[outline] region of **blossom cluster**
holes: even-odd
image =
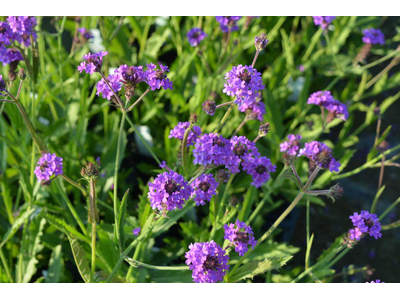
[[[235,252],[239,252],[239,256],[243,256],[248,250],[248,246],[252,246],[253,250],[257,243],[253,235],[254,234],[250,226],[243,222],[238,220],[233,224],[225,224],[223,228],[225,233],[224,239],[231,241],[235,247]]]
[[[193,189],[193,194],[192,192],[193,199],[198,207],[200,205],[205,205],[205,201],[206,201],[210,202],[212,197],[216,194],[216,190],[218,186],[218,182],[217,182],[212,174],[203,174],[199,176],[199,177],[195,179],[191,185]]]
[[[337,117],[345,121],[346,120],[348,119],[349,115],[346,105],[342,103],[337,100],[332,96],[330,91],[319,91],[310,95],[310,96],[307,102],[309,104],[314,104],[327,109],[330,115],[331,120],[333,120],[333,118]]]
[[[219,24],[220,22],[220,27],[222,32],[225,33],[229,32],[229,28],[232,31],[236,31],[240,28],[236,25],[237,21],[241,19],[241,17],[239,16],[216,16],[216,20]]]
[[[39,181],[43,181],[43,183],[45,183],[55,178],[55,177],[63,174],[63,160],[61,157],[57,157],[55,153],[51,154],[52,153],[43,153],[41,158],[40,158],[34,171],[34,172],[36,176]]]
[[[313,16],[315,26],[316,25],[322,26],[320,27],[325,30],[328,26],[336,17],[334,16]]]
[[[198,46],[200,43],[207,35],[202,29],[198,28],[193,28],[187,33],[187,37],[189,42],[192,47]]]
[[[287,153],[292,156],[297,156],[300,148],[300,140],[302,139],[301,135],[298,135],[290,134],[287,136],[288,140],[280,144],[280,152],[284,152]]]
[[[366,29],[363,31],[363,35],[364,35],[362,39],[365,44],[379,44],[383,45],[385,44],[385,40],[384,35],[379,29],[369,28],[371,29]]]
[[[376,239],[380,238],[382,236],[381,231],[381,225],[378,218],[376,214],[369,213],[368,211],[363,210],[360,214],[356,212],[351,216],[349,217],[352,221],[354,228],[349,230],[349,236],[351,240],[359,240],[364,236],[362,235],[368,234]]]
[[[174,127],[170,132],[169,138],[176,138],[180,140],[183,140],[185,132],[190,126],[190,122],[178,122],[177,126]],[[186,146],[189,147],[189,146],[193,146],[195,141],[202,133],[201,129],[200,127],[195,125],[189,133]]]
[[[332,155],[332,150],[328,146],[321,142],[313,141],[309,143],[305,143],[305,147],[300,150],[298,156],[302,156],[303,155],[309,158],[311,161],[313,163],[324,169],[328,169],[332,172],[338,172],[341,165],[340,162],[335,159]]]

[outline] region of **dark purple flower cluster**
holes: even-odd
[[[238,16],[216,16],[216,21],[220,23],[221,32],[226,33],[230,30],[229,29],[230,27],[231,31],[235,31],[239,30],[239,28],[236,24],[236,22],[242,17]]]
[[[251,66],[245,66],[240,65],[232,67],[232,70],[225,74],[225,78],[227,81],[224,86],[223,92],[229,96],[236,97],[235,102],[240,106],[244,104],[250,105],[256,102],[259,95],[259,91],[263,90],[265,87],[262,83],[261,73]]]
[[[328,146],[321,142],[313,141],[309,143],[305,143],[305,147],[300,150],[298,156],[302,156],[303,155],[309,158],[312,162],[316,164],[322,168],[328,169],[332,172],[338,172],[341,165],[340,162],[335,160],[332,156],[332,150]]]
[[[207,100],[202,104],[203,108],[203,112],[204,111],[209,115],[213,116],[215,114],[216,108],[217,108],[214,100]]]
[[[207,166],[212,164],[216,166],[221,165],[227,165],[230,157],[232,156],[231,145],[230,141],[224,138],[220,135],[216,133],[210,133],[201,135],[195,142],[195,147],[193,151],[194,159],[193,163],[202,165]]]
[[[13,48],[9,48],[4,51],[5,52],[0,53],[0,62],[2,62],[4,66],[5,65],[10,64],[13,62],[17,62],[22,61],[24,60],[21,53],[17,50]]]
[[[244,136],[235,136],[230,139],[231,145],[232,156],[227,160],[226,168],[227,167],[231,173],[239,173],[239,167],[241,162],[244,164],[250,164],[252,159],[260,155],[256,146],[255,143],[249,140]]]
[[[258,119],[261,123],[263,120],[263,116],[266,112],[266,107],[264,103],[260,101],[258,101],[251,104],[247,102],[243,102],[242,104],[238,106],[239,111],[244,112],[245,112],[248,118],[251,119]]]
[[[218,186],[218,182],[217,182],[212,174],[203,174],[199,176],[199,177],[195,179],[191,185],[194,191],[193,192],[192,196],[194,196],[193,200],[195,201],[197,206],[201,205],[205,205],[205,201],[206,201],[210,202],[212,197],[216,194],[216,190]]]
[[[92,54],[89,52],[90,53],[84,55],[83,57],[84,61],[81,62],[77,69],[81,74],[83,70],[84,71],[88,74],[92,75],[95,72],[99,72],[101,71],[102,63],[102,58],[109,53],[106,51],[104,52],[100,52]]]
[[[381,282],[381,280],[377,279],[375,281],[367,282],[365,283],[384,283],[386,282]]]
[[[152,208],[161,211],[169,211],[177,209],[182,209],[185,202],[190,198],[193,191],[192,187],[186,182],[183,176],[173,171],[169,171],[158,175],[153,183],[149,182],[149,188],[148,197],[150,201]]]
[[[5,92],[6,88],[6,84],[4,80],[3,79],[2,75],[0,75],[0,94],[1,96],[5,96],[6,94],[7,93],[3,94],[2,92]]]
[[[37,164],[38,165],[35,169],[34,172],[36,176],[39,181],[48,181],[52,179],[54,174],[54,178],[55,177],[63,174],[63,160],[61,157],[57,157],[55,153],[54,154],[48,153],[43,153],[42,157],[39,160]]]
[[[225,234],[224,239],[228,240],[234,244],[235,248],[235,252],[239,252],[239,256],[243,256],[248,250],[248,246],[252,246],[253,250],[257,243],[253,235],[254,234],[251,227],[245,223],[237,220],[235,224],[231,223],[232,224],[225,224],[224,227]]]
[[[177,126],[174,127],[170,132],[169,138],[176,138],[180,140],[183,140],[185,132],[190,126],[190,122],[178,122]],[[188,136],[187,142],[186,146],[189,147],[189,146],[193,146],[196,140],[202,133],[201,128],[198,126],[193,126]]]
[[[352,240],[360,240],[364,234],[368,234],[376,239],[380,238],[382,236],[381,231],[381,225],[377,216],[368,212],[363,210],[359,215],[356,211],[352,216],[349,217],[352,221],[354,228],[349,231],[351,241]]]
[[[193,28],[187,33],[187,37],[189,42],[192,47],[198,46],[200,43],[207,35],[204,31],[199,28]]]
[[[366,44],[379,44],[383,45],[385,44],[385,40],[384,35],[379,29],[370,28],[372,29],[366,29],[363,31],[364,37],[363,35],[362,41]]]
[[[81,27],[83,28],[79,28],[78,31],[85,40],[93,39],[94,37],[91,33],[90,31],[85,28]]]
[[[252,185],[258,188],[262,186],[266,182],[270,179],[270,172],[276,172],[276,166],[272,164],[270,159],[262,156],[257,157],[252,157],[242,163],[243,169],[248,174],[252,176],[253,180]]]
[[[107,84],[104,80],[105,79],[102,79],[97,83],[96,88],[97,86],[97,91],[96,93],[98,97],[102,93],[102,97],[108,100],[111,100],[113,93]],[[108,76],[107,80],[115,92],[116,92],[120,91],[122,86],[120,82],[120,77],[118,74],[114,73],[114,74]]]
[[[192,271],[192,277],[195,283],[214,283],[220,281],[222,281],[227,272],[229,268],[227,264],[229,258],[225,250],[221,249],[223,248],[217,244],[213,240],[209,242],[197,243],[189,245],[189,251],[185,253],[186,263]]]
[[[124,83],[125,85],[129,85],[133,87],[134,88],[138,84],[143,81],[147,80],[147,76],[143,70],[143,66],[129,66],[125,64],[126,65],[121,65],[115,72],[119,77],[120,82]]]
[[[310,96],[307,102],[309,104],[314,104],[323,107],[327,109],[331,115],[332,119],[336,117],[338,117],[344,121],[348,119],[349,115],[346,105],[333,98],[330,91],[319,91],[310,95]]]
[[[146,65],[148,69],[145,74],[146,79],[145,80],[150,87],[153,91],[162,87],[166,90],[167,89],[173,89],[172,84],[172,83],[167,77],[166,72],[169,72],[169,68],[160,64],[160,70],[159,68],[158,70],[156,65],[152,63]]]
[[[315,26],[316,25],[322,26],[320,27],[325,30],[328,26],[336,17],[334,16],[313,16]]]
[[[290,134],[287,136],[288,140],[280,144],[280,152],[285,152],[293,156],[297,156],[300,148],[300,140],[302,139],[301,135],[298,135]]]

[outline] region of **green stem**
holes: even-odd
[[[81,190],[81,191],[84,196],[87,196],[87,192],[85,188],[81,186],[81,185],[70,178],[67,175],[63,174],[59,176],[63,177],[62,178],[72,185]]]
[[[131,111],[145,96],[150,90],[150,86],[134,103],[127,109],[127,111]]]
[[[0,247],[0,257],[4,267],[6,274],[8,278],[8,280],[10,283],[14,283],[14,281],[11,274],[6,260],[4,256],[3,250]]]
[[[91,272],[91,278],[90,282],[94,282],[95,267],[96,261],[96,223],[93,219],[92,226],[92,241],[91,245],[92,251],[92,255]]]
[[[398,198],[393,204],[389,206],[389,208],[385,210],[379,218],[380,222],[396,205],[400,203],[400,198]]]
[[[221,120],[217,127],[214,131],[214,133],[218,133],[222,127],[225,123],[235,104],[233,103],[232,103],[229,108],[226,112],[224,116]]]
[[[192,182],[206,171],[206,167],[204,165],[200,170],[194,177],[190,179],[189,184],[192,183]]]
[[[126,261],[132,266],[135,267],[139,267],[139,266],[151,269],[160,270],[167,270],[176,271],[185,270],[189,270],[189,266],[159,266],[151,265],[126,257],[125,260]]]
[[[185,131],[182,143],[182,149],[181,147],[182,157],[182,164],[184,171],[185,175],[187,175],[187,166],[186,168],[187,160],[187,142],[189,134],[193,127],[193,123],[191,122],[188,129]]]

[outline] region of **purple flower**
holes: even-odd
[[[176,138],[180,140],[183,140],[185,132],[189,128],[190,124],[190,122],[178,122],[178,125],[173,128],[170,132],[169,138]],[[186,147],[192,146],[195,144],[194,143],[198,137],[202,134],[201,129],[199,126],[193,126],[188,136],[187,143]]]
[[[78,70],[81,74],[83,70],[84,71],[88,74],[92,75],[95,72],[99,72],[101,71],[102,63],[102,57],[103,57],[109,53],[106,51],[104,52],[100,52],[92,54],[90,53],[84,55],[83,58],[84,59],[78,67]]]
[[[260,51],[266,47],[269,40],[268,40],[266,35],[265,33],[261,33],[260,35],[255,37],[255,48],[259,51]]]
[[[362,41],[366,44],[379,44],[383,45],[385,44],[385,40],[384,35],[379,29],[370,28],[372,29],[366,29],[363,31],[364,37],[363,35]]]
[[[192,272],[192,277],[195,283],[214,283],[220,281],[222,281],[227,272],[229,268],[227,264],[229,257],[226,253],[226,251],[212,240],[213,241],[208,242],[189,244],[189,251],[185,253],[186,263],[189,267]]]
[[[138,236],[141,230],[141,228],[139,227],[133,229],[133,234],[136,236]]]
[[[231,145],[231,151],[233,152],[233,156],[227,160],[226,167],[233,173],[239,173],[239,168],[240,162],[247,163],[253,158],[260,155],[256,146],[254,142],[250,141],[244,136],[235,136],[230,139]]]
[[[156,65],[152,63],[148,64],[147,65],[148,70],[145,72],[146,80],[145,80],[153,91],[162,87],[166,90],[167,89],[173,89],[172,84],[172,83],[167,77],[166,72],[169,72],[169,68],[160,64],[160,70],[159,68],[158,70]]]
[[[251,119],[258,119],[261,123],[263,120],[263,116],[266,112],[266,107],[264,103],[259,101],[256,102],[250,105],[248,102],[244,102],[240,105],[238,107],[239,111],[244,112],[245,112],[248,118]]]
[[[193,191],[192,187],[186,182],[183,176],[173,171],[169,171],[158,175],[153,183],[149,182],[149,188],[148,197],[150,201],[152,208],[161,211],[169,211],[177,209],[182,209],[185,201],[189,199]]]
[[[0,45],[3,46],[7,46],[11,44],[11,39],[13,35],[13,33],[8,23],[4,22],[0,22]]]
[[[235,224],[231,223],[232,224],[225,224],[224,227],[225,234],[224,239],[228,240],[235,245],[235,252],[239,252],[239,256],[243,256],[248,250],[248,246],[252,246],[253,250],[257,243],[253,235],[253,232],[251,227],[245,223],[237,220]]]
[[[245,66],[240,65],[232,67],[232,70],[225,74],[225,78],[227,81],[224,86],[223,92],[229,96],[236,97],[234,102],[242,106],[245,102],[246,105],[251,105],[257,101],[258,92],[264,89],[265,87],[262,83],[261,73],[251,66]]]
[[[248,174],[252,176],[253,180],[252,185],[258,188],[262,186],[266,182],[270,179],[270,172],[276,172],[276,166],[271,163],[271,160],[266,157],[260,156],[255,158],[251,158],[243,162],[242,166],[244,171]]]
[[[213,116],[214,115],[216,110],[216,106],[215,101],[211,100],[207,100],[202,104],[203,108],[203,112],[204,111],[209,115]]]
[[[55,177],[59,175],[63,174],[63,159],[59,157],[58,158],[54,152],[54,154],[48,153],[43,153],[42,157],[39,160],[37,164],[38,166],[36,167],[34,172],[36,176],[39,181],[47,181],[51,180],[53,175]]]
[[[304,72],[305,70],[305,66],[304,65],[300,65],[299,64],[298,69],[300,72]]]
[[[210,133],[201,135],[195,142],[195,147],[193,151],[194,158],[193,163],[203,165],[226,165],[233,154],[231,149],[231,145],[230,141],[224,138],[220,135],[216,133]]]
[[[93,39],[94,37],[90,32],[90,31],[85,28],[81,27],[83,28],[79,28],[78,31],[82,36],[85,40]]]
[[[5,94],[1,93],[6,91],[6,84],[4,80],[3,79],[2,75],[0,75],[0,94],[1,96],[5,96],[6,94],[7,93],[3,93]]]
[[[384,283],[386,282],[381,282],[381,280],[377,279],[375,281],[367,282],[365,283]]]
[[[195,179],[191,185],[194,191],[193,192],[192,196],[194,196],[193,200],[195,201],[197,206],[201,205],[205,205],[205,201],[206,201],[210,202],[212,197],[216,195],[216,191],[218,184],[218,182],[213,178],[215,177],[211,174],[202,174],[202,175]]]
[[[24,60],[21,53],[17,50],[13,48],[10,48],[6,49],[2,54],[0,51],[0,62],[4,63],[2,64],[5,65],[9,64],[12,62],[19,63],[17,62],[22,61]]]
[[[309,104],[314,104],[327,109],[329,113],[328,118],[328,123],[334,119],[336,117],[338,117],[345,121],[346,120],[348,119],[349,115],[346,105],[333,98],[330,91],[319,91],[310,95],[310,96],[307,102]]]
[[[198,46],[200,43],[207,35],[204,31],[199,28],[193,28],[187,33],[187,37],[189,42],[192,47]]]
[[[96,85],[97,89],[96,95],[98,96],[102,93],[102,97],[110,101],[113,96],[114,95],[112,91],[104,80],[105,79],[101,79]],[[117,74],[113,74],[108,76],[108,81],[115,92],[117,92],[121,90],[120,76]]]
[[[356,212],[351,216],[349,217],[352,221],[354,228],[349,230],[349,236],[351,240],[360,240],[364,235],[368,234],[376,239],[380,238],[382,236],[381,231],[381,225],[377,216],[377,215],[369,213],[368,211],[361,211],[360,215]]]
[[[319,91],[310,95],[309,100],[308,98],[307,104],[314,104],[319,106],[323,106],[327,105],[336,99],[334,99],[330,91]]]
[[[13,34],[11,37],[13,41],[14,40],[20,43],[25,45],[27,47],[31,45],[31,40],[30,36],[32,35],[33,41],[36,41],[37,35],[33,28],[36,26],[36,21],[35,17],[21,16],[8,16],[7,21]]]
[[[242,17],[238,16],[216,16],[216,21],[220,23],[220,27],[222,32],[225,33],[229,31],[229,28],[231,28],[231,31],[235,31],[239,30],[239,28],[236,24],[236,22]]]
[[[298,135],[290,134],[287,136],[288,140],[280,144],[280,152],[285,152],[293,156],[297,156],[300,146],[300,140],[302,139],[301,135]]]
[[[130,67],[125,64],[126,65],[121,65],[114,73],[119,75],[119,80],[123,83],[127,85],[129,85],[133,88],[135,88],[137,84],[141,82],[146,80],[147,78],[142,66],[130,66]]]
[[[339,172],[340,162],[335,160],[332,156],[332,150],[327,146],[323,142],[313,141],[309,143],[305,143],[305,147],[300,150],[298,156],[302,156],[303,155],[309,158],[313,162],[322,168],[328,169],[332,172]]]
[[[337,18],[335,16],[313,16],[315,26],[316,25],[320,25],[322,29],[324,29],[325,30],[328,26],[333,20]]]

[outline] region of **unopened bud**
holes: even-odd
[[[214,101],[212,100],[208,100],[202,104],[203,108],[204,111],[209,115],[213,116],[215,113],[216,109],[216,105]]]
[[[379,107],[375,107],[377,108],[374,108],[373,112],[375,116],[380,116],[380,113],[381,111]]]
[[[267,37],[265,33],[261,33],[258,37],[255,37],[255,48],[259,51],[263,50],[267,45],[268,41]]]
[[[192,114],[191,115],[189,120],[191,124],[193,124],[197,122],[198,118],[198,116],[194,113]]]
[[[332,199],[333,202],[335,202],[335,200],[341,197],[342,197],[343,193],[343,189],[338,183],[330,188],[330,192],[327,196]]]
[[[269,133],[270,129],[270,125],[269,123],[265,123],[265,124],[260,125],[259,130],[259,134],[261,137],[265,136]]]
[[[24,80],[27,76],[24,69],[22,68],[18,71],[18,75],[21,80]]]

